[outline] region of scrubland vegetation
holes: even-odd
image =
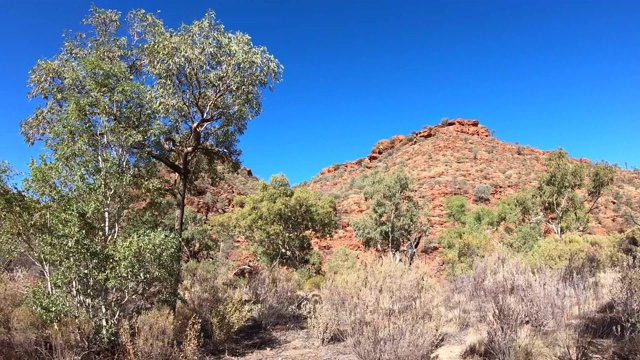
[[[416,200],[413,180],[398,166],[385,175],[375,171],[357,185],[368,207],[349,224],[366,251],[313,249],[312,240],[331,236],[338,227],[336,201],[301,186],[292,187],[282,174],[259,184],[251,194],[237,197],[228,213],[206,217],[187,207],[187,198],[198,182],[213,183],[237,170],[237,142],[248,121],[260,113],[260,90],[279,81],[282,68],[266,49],[254,46],[244,34],[226,32],[211,13],[193,24],[169,32],[156,17],[139,10],[128,15],[128,36],[119,38],[120,16],[116,12],[94,9],[87,21],[91,32],[69,39],[56,59],[38,62],[31,75],[32,95],[45,103],[21,125],[27,142],[42,141],[46,152],[31,164],[31,172],[20,187],[8,163],[0,165],[0,359],[192,359],[242,356],[256,349],[277,346],[274,331],[307,329],[320,349],[341,342],[356,359],[618,359],[640,359],[640,264],[637,260],[640,230],[608,236],[586,235],[592,212],[613,183],[616,168],[607,164],[584,164],[570,159],[562,149],[549,154],[538,184],[491,204],[491,185],[477,185],[471,204],[462,195],[445,198],[446,228],[429,240],[428,205]],[[443,262],[440,273],[427,270],[418,259],[427,247]],[[637,224],[637,210],[632,206],[623,214]],[[452,343],[462,347],[457,353],[451,350]]]

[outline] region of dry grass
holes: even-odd
[[[545,267],[533,268],[516,259],[499,254],[478,262],[471,274],[456,279],[452,285],[460,300],[451,304],[461,308],[457,310],[460,328],[471,326],[486,327],[486,336],[482,345],[476,344],[466,354],[484,358],[505,360],[512,359],[580,359],[580,354],[585,353],[586,345],[582,330],[584,326],[581,319],[591,313],[608,300],[606,296],[611,286],[611,277],[604,274],[593,276],[587,273],[566,272],[562,270],[553,270]],[[462,318],[467,314],[471,320]]]
[[[360,265],[356,269],[330,277],[320,291],[321,301],[314,309],[311,325],[317,339],[323,343],[343,340],[347,342],[358,359],[429,359],[442,340],[442,330],[444,319],[437,291],[430,282],[426,273],[416,268],[409,269],[405,266],[388,261],[375,261],[366,265]]]
[[[276,326],[291,326],[298,327],[305,315],[306,315],[301,306],[304,299],[299,293],[298,288],[298,282],[293,272],[278,268],[271,269],[263,269],[253,276],[248,283],[248,289],[249,297],[255,305],[254,311],[254,315],[257,321],[262,324],[265,328],[270,329]]]
[[[174,335],[174,322],[173,314],[170,309],[162,308],[157,308],[139,316],[134,322],[133,331],[130,328],[129,324],[126,320],[120,330],[120,337],[128,358],[132,360],[141,359],[176,360],[179,358],[179,352],[175,346]]]
[[[195,317],[200,321],[203,344],[209,351],[218,351],[224,349],[226,343],[236,330],[242,326],[251,313],[251,308],[245,299],[242,288],[232,276],[224,264],[208,261],[188,263],[183,272],[183,280],[180,287],[180,293],[183,299],[176,308],[176,322],[177,332],[176,336],[178,343],[186,342],[190,322]]]

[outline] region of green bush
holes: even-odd
[[[331,235],[337,226],[336,219],[337,213],[335,201],[329,197],[323,196],[308,189],[299,187],[291,188],[287,179],[284,175],[272,176],[270,183],[262,182],[257,193],[249,196],[241,196],[235,199],[236,208],[233,212],[213,217],[211,222],[214,232],[219,235],[229,237],[243,237],[248,240],[254,253],[267,265],[276,263],[294,268],[299,268],[309,264],[311,252],[311,236],[326,237]]]
[[[456,227],[444,231],[441,236],[440,241],[443,247],[441,251],[449,271],[453,275],[470,270],[476,260],[488,254],[494,250],[495,246],[492,240],[484,229],[479,227]]]
[[[449,197],[444,199],[444,206],[446,214],[445,216],[447,220],[463,224],[467,211],[467,202],[466,198],[460,195],[455,196]]]
[[[335,275],[344,272],[348,272],[354,270],[357,264],[356,259],[356,253],[350,250],[345,247],[338,247],[334,252],[328,259],[325,264],[324,269],[325,274],[330,275]]]
[[[496,212],[484,206],[480,206],[471,211],[467,214],[462,222],[468,226],[474,227],[495,228],[497,225],[497,217]]]
[[[541,228],[538,224],[532,223],[534,224],[526,224],[516,227],[514,232],[510,235],[503,239],[502,244],[511,250],[520,253],[528,252],[534,249],[540,240],[544,238]]]
[[[574,268],[586,267],[592,269],[596,269],[614,265],[621,263],[623,256],[617,248],[615,240],[611,238],[589,235],[583,235],[576,233],[567,233],[562,238],[554,237],[548,237],[538,242],[528,254],[530,260],[535,264],[540,264],[555,268],[567,267]]]

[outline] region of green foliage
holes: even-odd
[[[534,249],[540,240],[541,241],[544,237],[540,225],[535,223],[531,223],[529,224],[524,224],[517,226],[512,234],[503,239],[502,244],[514,251],[518,253],[525,253]]]
[[[468,226],[472,227],[495,228],[497,225],[497,217],[496,212],[488,208],[483,206],[479,206],[471,211],[463,218],[462,222]]]
[[[558,234],[570,229],[578,229],[583,228],[587,225],[588,220],[584,206],[584,200],[576,191],[583,186],[585,177],[585,168],[583,164],[570,162],[566,152],[560,149],[549,154],[545,162],[547,170],[540,178],[540,184],[536,190],[540,200],[540,205],[550,224]]]
[[[356,259],[356,254],[352,251],[345,247],[338,247],[334,252],[328,259],[326,262],[323,270],[328,276],[332,275],[336,275],[343,272],[349,272],[355,269],[357,264]]]
[[[519,192],[509,197],[500,200],[497,205],[497,222],[500,224],[512,225],[517,226],[531,222],[536,214],[538,207],[537,201],[533,189],[524,189]]]
[[[238,139],[244,132],[248,122],[262,112],[262,90],[266,88],[271,90],[281,79],[283,67],[263,46],[255,46],[248,35],[240,32],[228,32],[216,18],[214,11],[209,11],[202,19],[176,29],[168,29],[153,15],[138,10],[129,13],[131,37],[140,41],[141,45],[134,49],[135,59],[141,60],[140,69],[145,76],[143,80],[154,96],[155,110],[158,116],[150,136],[144,140],[145,148],[154,159],[165,165],[178,176],[180,180],[176,189],[176,232],[182,233],[182,217],[187,185],[207,171],[215,171],[214,162],[236,162],[240,153],[237,147]]]
[[[231,213],[221,215],[212,218],[211,222],[214,232],[224,235],[242,236],[253,246],[257,255],[266,263],[277,263],[296,268],[309,264],[311,251],[311,236],[325,237],[331,235],[336,227],[336,208],[335,201],[331,198],[322,196],[305,188],[291,188],[287,179],[283,174],[272,177],[269,184],[262,182],[256,194],[238,197],[235,202],[237,208]]]
[[[111,249],[111,255],[108,285],[112,290],[114,297],[123,296],[135,297],[135,301],[126,305],[130,309],[143,308],[158,301],[170,305],[176,301],[175,296],[171,291],[180,274],[180,243],[175,235],[166,231],[146,230],[120,240]],[[128,300],[124,298],[118,301],[122,304],[126,304]],[[126,295],[118,294],[125,291]]]
[[[573,234],[558,238],[548,237],[539,242],[535,248],[530,253],[530,258],[532,262],[542,264],[554,268],[566,267],[570,264],[577,267],[584,263],[589,246],[580,236]]]
[[[558,236],[564,232],[573,230],[584,231],[588,225],[589,220],[588,215],[593,209],[605,190],[612,185],[614,180],[615,168],[605,163],[588,166],[570,160],[564,150],[560,149],[549,154],[545,162],[547,170],[540,178],[536,192],[542,212]],[[579,189],[585,190],[587,197],[580,195]],[[591,203],[588,207],[586,202]]]
[[[13,183],[16,173],[7,162],[0,162],[0,263],[3,267],[11,261],[18,255],[20,247],[20,237],[26,237],[30,230],[34,219],[29,219],[32,212],[30,208],[34,205],[30,198],[25,197]]]
[[[444,206],[446,214],[445,216],[448,221],[456,222],[461,224],[464,223],[465,218],[467,213],[467,201],[465,197],[460,195],[449,197],[444,199]]]
[[[43,321],[50,324],[56,323],[67,317],[74,315],[75,310],[73,305],[69,298],[65,294],[58,291],[50,291],[43,286],[39,286],[32,289],[29,294],[28,302],[27,302],[31,310]]]
[[[365,199],[370,205],[369,213],[350,223],[357,238],[361,240],[366,248],[375,248],[379,251],[388,251],[392,253],[398,253],[403,243],[410,240],[412,236],[416,236],[426,233],[428,229],[418,202],[411,193],[413,180],[401,169],[397,168],[389,175],[383,175],[375,170],[365,180],[363,192]]]
[[[554,268],[562,268],[566,267],[575,268],[581,268],[585,267],[595,269],[618,264],[622,261],[622,255],[619,251],[616,245],[616,241],[612,238],[574,233],[569,233],[561,238],[553,237],[548,237],[538,242],[536,246],[529,252],[528,256],[531,262],[535,264],[548,266]]]
[[[443,247],[440,253],[443,255],[445,263],[448,267],[450,274],[458,274],[470,270],[476,260],[494,251],[495,245],[484,227],[472,226],[459,226],[444,231],[440,237],[440,242]]]
[[[212,238],[211,229],[207,221],[206,217],[191,208],[185,208],[184,229],[182,235],[183,256],[190,259],[198,259],[200,260],[214,257],[216,253],[220,250],[220,242]]]
[[[222,161],[235,162],[238,156],[238,137],[243,134],[249,121],[261,113],[262,88],[270,88],[281,79],[282,66],[264,47],[253,46],[248,35],[238,32],[227,32],[210,10],[202,19],[176,29],[167,29],[159,18],[142,10],[130,11],[123,24],[120,12],[93,7],[90,15],[82,22],[90,28],[88,32],[68,35],[60,53],[51,59],[39,61],[29,74],[30,97],[43,99],[43,105],[22,123],[22,131],[30,145],[40,140],[53,152],[57,169],[67,179],[95,184],[93,191],[101,191],[105,195],[122,183],[110,184],[94,170],[88,174],[75,170],[100,168],[109,172],[122,171],[125,180],[132,166],[155,161],[163,164],[178,176],[175,191],[176,206],[175,230],[181,236],[187,187],[204,172],[217,170],[213,163]],[[108,161],[96,164],[91,157],[78,156],[78,147]],[[62,166],[74,162],[78,167]]]

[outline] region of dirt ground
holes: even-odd
[[[265,333],[254,333],[252,339],[246,338],[241,349],[234,349],[235,354],[228,353],[219,359],[266,360],[327,360],[331,359],[340,360],[357,360],[356,356],[351,351],[346,343],[335,343],[321,346],[315,343],[309,331],[305,329],[298,329],[294,330],[284,330]],[[435,355],[434,359],[443,360],[449,360],[462,359],[462,354],[469,344],[477,340],[479,335],[476,331],[467,331],[453,336],[445,336],[444,342]]]

